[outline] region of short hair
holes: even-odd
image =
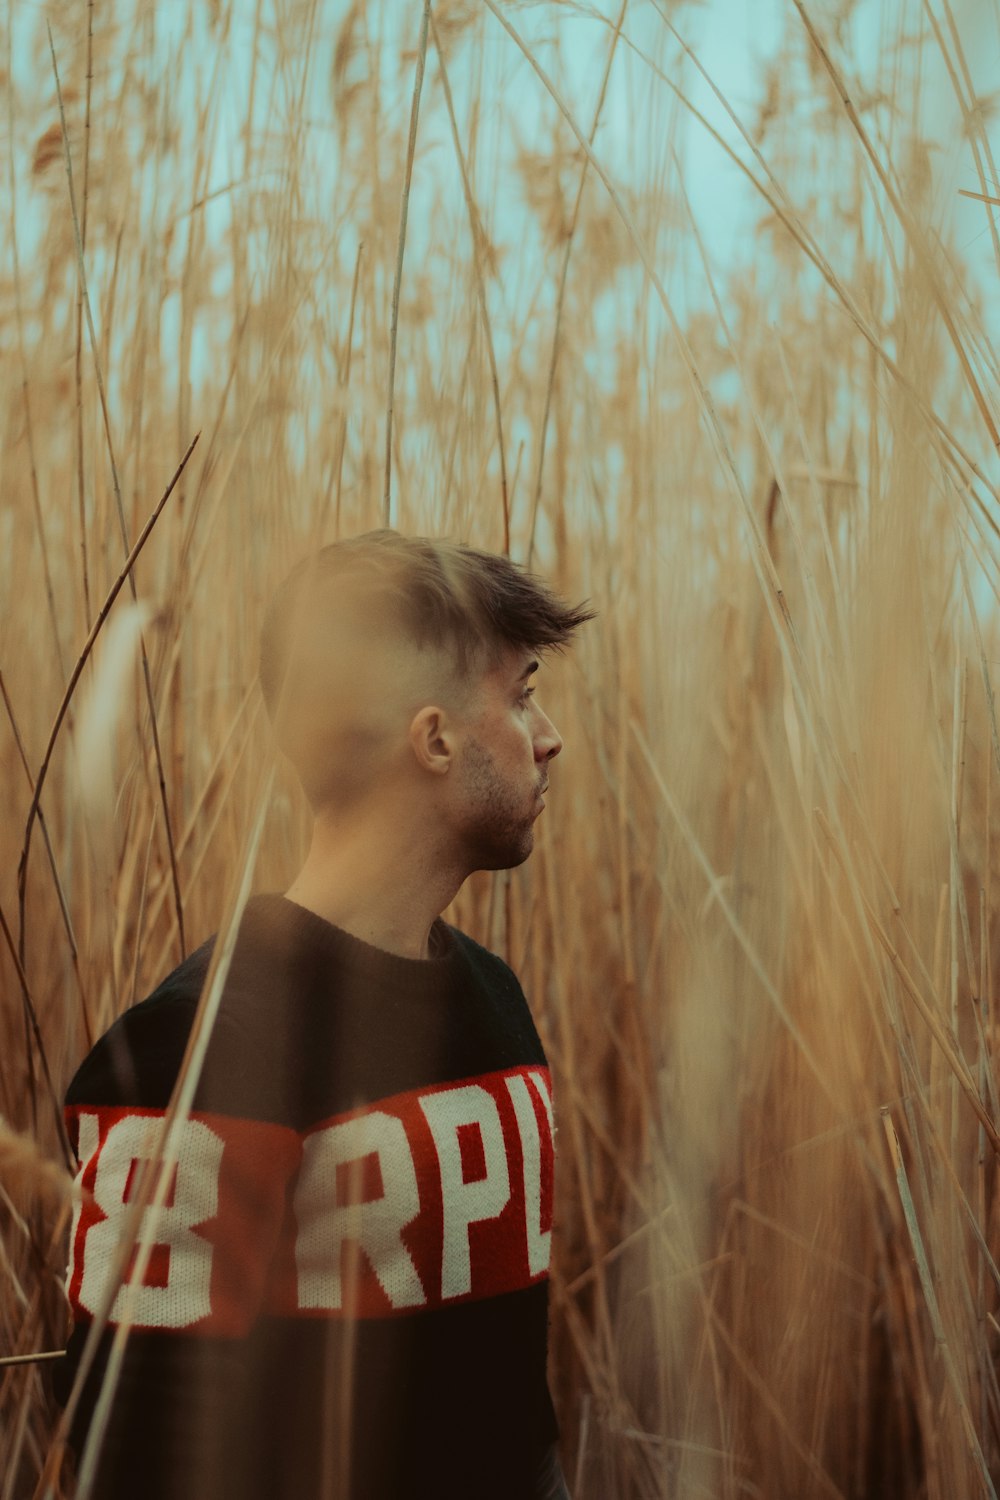
[[[506,649],[524,649],[541,653],[564,648],[580,625],[596,617],[588,602],[569,606],[532,572],[506,557],[446,539],[411,536],[386,528],[338,541],[303,559],[279,586],[266,611],[261,633],[259,678],[268,713],[274,716],[285,678],[300,608],[309,600],[321,606],[344,578],[371,584],[373,599],[395,615],[402,630],[417,646],[436,648],[451,654],[456,671],[463,677],[497,664]]]

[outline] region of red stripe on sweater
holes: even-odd
[[[185,1329],[234,1336],[244,1333],[258,1315],[383,1317],[511,1292],[544,1278],[548,1271],[553,1182],[553,1144],[549,1074],[545,1066],[527,1066],[397,1095],[324,1121],[301,1136],[289,1128],[199,1112],[183,1123],[168,1198],[153,1231],[153,1247],[142,1283],[133,1289],[132,1319],[136,1327]],[[155,1150],[159,1111],[76,1107],[66,1113],[82,1162],[79,1180],[86,1195],[74,1221],[68,1288],[74,1310],[82,1319],[95,1315],[112,1284],[120,1242],[144,1167]],[[110,1321],[124,1317],[126,1292],[116,1292]]]
[[[301,1141],[291,1128],[200,1113],[181,1124],[178,1153],[164,1207],[152,1229],[152,1248],[145,1276],[134,1289],[133,1323],[136,1327],[197,1330],[234,1337],[246,1332],[260,1309],[285,1210],[286,1186],[301,1160]],[[109,1291],[129,1214],[140,1180],[156,1150],[162,1111],[86,1106],[67,1109],[67,1123],[82,1163],[77,1179],[84,1193],[74,1219],[67,1290],[75,1316],[85,1321],[98,1312]],[[114,1299],[110,1322],[122,1321],[127,1293],[121,1288]],[[121,1274],[126,1277],[136,1258],[133,1252]],[[148,1207],[142,1223],[150,1223]]]

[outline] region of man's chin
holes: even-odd
[[[529,833],[527,841],[520,849],[504,868],[515,868],[526,862],[533,850],[534,842],[533,833]]]
[[[525,862],[532,852],[534,844],[534,832],[530,827],[518,844],[489,850],[480,849],[474,869],[485,870],[499,870],[516,868]]]

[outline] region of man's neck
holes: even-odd
[[[402,958],[423,959],[430,957],[430,931],[434,921],[452,900],[466,877],[448,866],[416,831],[389,826],[336,824],[322,816],[317,819],[307,860],[285,894],[288,898],[363,941]]]

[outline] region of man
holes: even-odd
[[[279,743],[298,773],[315,815],[309,856],[285,895],[252,896],[243,915],[199,1081],[132,1306],[132,1326],[92,1493],[104,1499],[398,1500],[402,1497],[524,1500],[565,1495],[545,1370],[553,1156],[551,1086],[544,1054],[519,984],[507,965],[439,917],[472,870],[515,867],[529,856],[559,735],[532,695],[540,655],[564,646],[592,612],[563,604],[537,579],[506,559],[459,545],[379,531],[330,546],[298,566],[277,592],[262,626],[260,679]],[[113,1292],[124,1228],[179,1074],[214,942],[210,940],[110,1029],[82,1065],[66,1096],[84,1196],[72,1232],[68,1286],[75,1319],[62,1393],[65,1400],[92,1320]],[[84,1444],[116,1324],[127,1312],[119,1290],[73,1425],[72,1446]]]

